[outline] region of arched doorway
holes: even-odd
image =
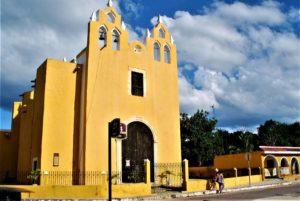
[[[278,165],[277,161],[275,157],[271,155],[269,155],[265,157],[264,162],[264,172],[265,178],[269,178],[278,177]]]
[[[291,165],[291,173],[294,174],[299,174],[299,166],[298,162],[296,158],[292,158]]]
[[[151,166],[151,180],[153,180],[154,166],[154,141],[152,133],[148,126],[141,122],[134,121],[128,124],[127,139],[122,141],[122,182],[141,182],[144,176],[144,160],[149,158]]]
[[[281,168],[280,166],[280,174],[282,175],[286,175],[290,174],[289,170],[289,166],[288,161],[286,158],[282,158],[280,164]]]

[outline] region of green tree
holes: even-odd
[[[223,142],[222,146],[224,155],[225,154],[232,154],[244,152],[254,151],[259,149],[259,140],[258,135],[252,133],[248,131],[236,131],[232,133],[227,132],[229,131],[223,130],[218,130],[217,132],[219,136],[219,137],[223,139],[222,142]]]
[[[195,165],[197,166],[202,165],[211,165],[213,160],[214,156],[223,153],[222,145],[223,143],[222,138],[219,137],[215,131],[217,120],[213,118],[211,119],[208,117],[209,113],[205,111],[201,110],[201,111],[198,110],[195,114],[190,117],[186,114],[181,114],[181,132],[182,150],[182,154],[183,158],[187,158],[192,166]]]
[[[295,122],[295,123],[288,125],[288,131],[289,135],[288,136],[290,144],[290,146],[296,146],[300,147],[300,122]]]
[[[261,145],[278,146],[300,146],[300,123],[298,122],[297,122],[290,124],[283,123],[272,120],[267,120],[265,123],[258,128],[258,132],[259,138]]]
[[[260,139],[260,143],[263,145],[265,145],[274,146],[279,144],[278,142],[280,137],[279,126],[280,123],[271,119],[271,120],[266,121],[264,124],[259,126],[258,130],[258,134]]]

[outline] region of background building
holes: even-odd
[[[243,174],[242,170],[246,170],[244,174],[248,175],[248,168],[251,168],[252,174],[261,174],[263,178],[283,178],[287,176],[295,175],[299,175],[300,147],[289,147],[267,146],[260,146],[261,151],[251,152],[247,153],[233,154],[216,156],[214,159],[214,167],[220,169],[225,170],[230,170],[234,168],[240,170],[240,174]]]

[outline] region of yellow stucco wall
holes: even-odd
[[[34,93],[34,112],[32,136],[31,157],[30,155],[31,161],[33,163],[33,159],[37,159],[38,163],[38,168],[41,168],[41,146],[43,129],[44,121],[44,113],[45,91],[46,71],[47,59],[38,69],[37,71],[35,84]]]
[[[19,107],[20,123],[20,130],[18,148],[18,173],[19,171],[18,177],[18,181],[24,183],[26,183],[27,179],[27,177],[26,179],[28,173],[32,168],[31,150],[32,144],[32,130],[33,124],[32,126],[33,121],[34,93],[33,91],[31,91],[23,93],[22,104],[20,108]]]
[[[16,178],[16,171],[17,163],[16,159],[18,154],[17,149],[15,149],[18,145],[18,136],[14,135],[15,134],[10,131],[0,131],[0,178],[0,182],[2,182],[6,179]]]
[[[249,183],[249,176],[243,176],[241,177],[236,177],[228,178],[224,178],[224,182],[225,188],[227,188],[239,186],[248,185]],[[262,176],[260,175],[252,175],[250,178],[251,185],[252,184],[257,183],[262,181]]]
[[[223,169],[242,168],[248,168],[248,162],[245,158],[245,153],[242,153],[238,154],[233,154],[216,156],[214,159],[214,167],[219,169]],[[250,167],[253,168],[262,167],[261,160],[261,156],[262,152],[258,151],[256,152],[252,152],[251,155]]]
[[[19,122],[12,125],[21,127],[19,133],[21,137],[19,143],[18,171],[30,171],[35,159],[44,176],[55,171],[67,171],[69,175],[73,171],[108,171],[108,123],[115,118],[121,118],[122,122],[128,124],[135,121],[144,123],[152,131],[154,142],[154,160],[150,163],[181,163],[180,130],[177,60],[176,48],[167,29],[161,22],[153,28],[151,37],[147,37],[145,43],[137,41],[128,42],[128,31],[121,26],[121,17],[112,7],[108,7],[98,13],[98,19],[90,21],[88,25],[87,47],[76,56],[78,63],[48,59],[37,69],[34,92],[25,92],[21,105]],[[130,77],[132,71],[143,73],[144,79],[144,97],[131,95],[131,81]],[[120,140],[112,140],[112,160],[113,170],[121,170],[121,162],[122,152]],[[105,26],[107,31],[107,45],[101,49],[98,43],[100,26]],[[120,34],[120,50],[112,50],[112,30],[117,30]],[[153,46],[156,41],[160,46],[160,61],[154,60],[154,50]],[[164,49],[166,45],[170,50],[170,63],[164,62]],[[114,13],[116,22],[108,22],[107,17],[108,12]],[[59,166],[53,166],[54,154],[59,154]],[[159,36],[159,29],[163,29],[165,33],[164,39]],[[72,179],[67,184],[73,184]],[[44,184],[43,177],[40,184]],[[140,48],[137,52],[137,45]]]
[[[186,191],[190,192],[197,191],[203,191],[207,190],[208,185],[208,181],[207,180],[199,179],[191,179],[187,182]],[[228,178],[224,178],[224,182],[225,188],[230,188],[239,186],[248,185],[249,183],[249,176],[243,176],[241,177],[236,177]],[[257,183],[262,181],[262,176],[260,175],[252,175],[250,178],[250,179],[251,184]],[[216,184],[216,189],[218,189],[218,184]],[[212,188],[211,190],[213,190]]]
[[[1,130],[0,133],[0,182],[3,182],[5,178],[6,177],[10,179],[16,179],[17,168],[18,148],[17,150],[19,140],[20,124],[20,114],[21,102],[14,102],[13,106],[12,107],[12,129],[10,130]]]
[[[205,191],[207,188],[207,180],[190,180],[187,182],[186,189],[184,189],[188,192],[199,191]]]
[[[40,168],[44,171],[72,171],[73,163],[73,141],[75,117],[74,118],[75,110],[76,74],[73,72],[77,64],[49,59],[48,58],[46,66],[45,99],[44,97],[43,130],[42,143],[41,164]],[[59,153],[59,166],[53,166],[53,159],[54,153]]]
[[[291,164],[293,157],[298,163],[298,172],[300,172],[299,165],[300,160],[300,156],[297,154],[282,154],[278,153],[274,154],[265,154],[265,153],[261,151],[256,151],[258,152],[252,152],[251,155],[251,159],[250,164],[251,168],[256,168],[260,167],[261,169],[261,173],[263,174],[263,178],[270,176],[284,177],[284,176],[293,174],[292,173],[292,168]],[[214,168],[223,169],[234,169],[232,168],[243,169],[248,168],[248,164],[246,159],[245,158],[245,153],[240,153],[242,154],[233,154],[217,156],[214,159]],[[273,160],[274,162],[274,166],[273,168],[267,167],[266,166],[266,160]],[[287,163],[286,167],[281,167],[281,161],[286,159]]]
[[[144,123],[149,127],[155,136],[155,141],[157,144],[156,162],[181,162],[180,142],[178,87],[177,78],[176,47],[170,43],[170,34],[166,31],[166,39],[157,39],[157,31],[161,24],[154,29],[154,38],[146,38],[146,45],[136,41],[132,42],[128,45],[128,32],[121,28],[120,18],[110,6],[107,10],[100,12],[99,21],[94,21],[89,23],[89,32],[87,50],[86,87],[85,112],[85,131],[84,129],[86,143],[85,152],[85,164],[86,170],[107,170],[107,149],[108,122],[119,116],[123,122],[128,123],[135,121],[140,121]],[[146,84],[144,97],[130,96],[129,79],[130,70],[137,70],[145,73]],[[154,61],[153,56],[153,45],[154,41],[158,41],[162,45],[168,44],[171,48],[171,64],[167,64],[162,61]],[[98,46],[98,30],[101,25],[105,25],[108,33],[107,46],[101,49]],[[113,29],[117,29],[121,33],[120,38],[120,51],[113,51],[111,45],[111,33]],[[109,10],[116,14],[116,19],[115,23],[110,23],[106,21],[106,14]],[[135,53],[133,47],[138,44],[142,48],[141,52]],[[115,140],[112,149],[116,152]],[[113,153],[113,160],[116,161],[116,153]],[[116,169],[117,163],[113,162],[114,169]],[[163,48],[161,48],[161,57],[163,57]],[[98,157],[94,157],[97,153]]]

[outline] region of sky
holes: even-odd
[[[217,127],[231,131],[245,129],[255,132],[257,127],[269,119],[287,123],[300,121],[300,6],[298,0],[271,1],[267,0],[220,1],[200,0],[116,0],[112,2],[127,26],[131,40],[143,40],[147,29],[152,29],[157,20],[157,16],[161,14],[163,22],[171,33],[177,46],[178,66],[179,75],[178,79],[180,99],[180,112],[192,115],[198,110],[206,110],[219,121]],[[62,59],[66,57],[69,61],[86,46],[87,32],[87,24],[93,11],[106,8],[107,0],[1,0],[1,22],[0,113],[0,129],[11,129],[11,109],[14,101],[20,101],[19,94],[31,90],[31,80],[35,79],[36,71],[46,58]]]

